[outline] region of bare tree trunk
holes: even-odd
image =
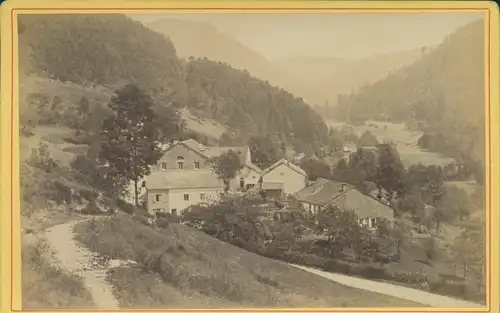
[[[136,177],[134,180],[134,191],[135,197],[134,197],[135,202],[135,206],[137,207],[139,206],[138,195],[139,191],[138,193],[138,180]]]

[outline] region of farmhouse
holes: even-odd
[[[191,205],[203,202],[205,198],[219,199],[220,189],[225,187],[213,171],[211,162],[212,158],[217,157],[232,150],[238,154],[243,167],[234,179],[229,182],[229,189],[233,191],[244,190],[254,186],[258,183],[261,171],[251,160],[250,150],[248,146],[226,147],[207,147],[191,139],[177,142],[168,148],[157,164],[152,169],[152,173],[145,178],[145,182],[148,211],[163,211],[177,213]]]
[[[193,204],[208,203],[219,200],[222,193],[224,193],[225,184],[216,177],[210,169],[201,169],[196,171],[192,170],[176,170],[165,172],[155,172],[145,178],[147,189],[146,193],[148,213],[153,214],[157,212],[167,212],[173,214],[178,214]]]
[[[308,211],[313,214],[316,214],[324,208],[328,206],[333,205],[346,210],[353,210],[359,217],[358,221],[360,225],[365,226],[372,229],[376,227],[377,219],[384,218],[389,220],[393,220],[393,210],[388,206],[371,197],[364,194],[352,186],[348,184],[340,182],[336,182],[320,178],[316,182],[311,185],[306,187],[295,194],[296,198],[304,210]]]
[[[292,194],[304,188],[307,182],[307,176],[306,172],[296,165],[285,159],[281,159],[262,172],[260,185],[260,189],[265,193],[267,197],[279,197],[285,195]]]

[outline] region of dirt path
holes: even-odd
[[[119,304],[113,293],[112,286],[104,280],[106,279],[107,266],[96,267],[94,262],[95,254],[83,247],[74,239],[73,226],[82,220],[78,220],[67,223],[54,226],[46,230],[43,235],[54,252],[56,258],[60,263],[63,268],[82,277],[86,288],[88,289],[92,296],[97,309],[119,309]]]
[[[295,267],[339,283],[348,286],[394,297],[434,307],[445,307],[449,308],[456,307],[482,307],[482,305],[452,298],[406,287],[400,286],[353,277],[350,276],[327,272],[312,268],[290,264]]]

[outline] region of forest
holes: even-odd
[[[422,49],[422,57],[414,63],[389,74],[386,78],[372,84],[360,88],[350,94],[340,95],[338,99],[339,107],[330,108],[330,114],[340,119],[354,124],[358,124],[370,119],[398,122],[404,122],[411,128],[424,131],[425,136],[420,143],[421,147],[456,158],[470,158],[484,165],[484,105],[485,101],[484,56],[484,24],[482,20],[464,26],[445,38],[444,42],[432,50]]]
[[[204,59],[181,59],[177,57],[175,48],[168,38],[147,28],[123,15],[61,15],[55,16],[33,15],[19,16],[20,47],[20,68],[23,75],[40,77],[91,88],[104,87],[109,94],[129,83],[133,83],[151,95],[157,106],[187,108],[199,117],[210,117],[230,127],[232,139],[247,143],[251,135],[268,137],[284,151],[288,148],[311,154],[318,153],[328,140],[328,130],[321,117],[301,99],[284,90],[251,76],[247,71],[237,70],[225,64]],[[36,99],[44,98],[43,91],[38,90],[33,97],[27,96],[26,103],[20,103],[28,107]],[[62,110],[79,105],[80,99],[71,103],[58,103]],[[91,109],[103,111],[102,107],[90,103]],[[44,99],[49,107],[53,99]],[[93,116],[101,117],[100,113]]]

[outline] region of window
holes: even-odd
[[[177,156],[177,160],[184,160],[184,157],[182,156]]]
[[[240,178],[240,188],[244,188],[245,184],[244,178]]]
[[[376,218],[370,218],[369,221],[369,228],[376,228]]]
[[[146,187],[146,181],[142,181],[142,184],[141,185],[143,188]]]
[[[205,200],[205,195],[206,194],[202,193],[200,195],[200,200],[203,201]]]
[[[155,200],[156,202],[160,201],[160,197],[161,195],[160,194],[156,194],[155,196]]]
[[[284,172],[280,172],[280,176],[284,176]]]
[[[184,194],[184,201],[189,201],[189,194]]]
[[[167,163],[166,162],[162,162],[161,164],[161,168],[163,169],[167,169]]]
[[[177,162],[177,168],[179,169],[183,169],[183,162]]]
[[[171,209],[171,214],[173,215],[177,215],[177,209]]]
[[[194,167],[197,169],[201,168],[200,167],[200,163],[198,162],[194,162]]]

